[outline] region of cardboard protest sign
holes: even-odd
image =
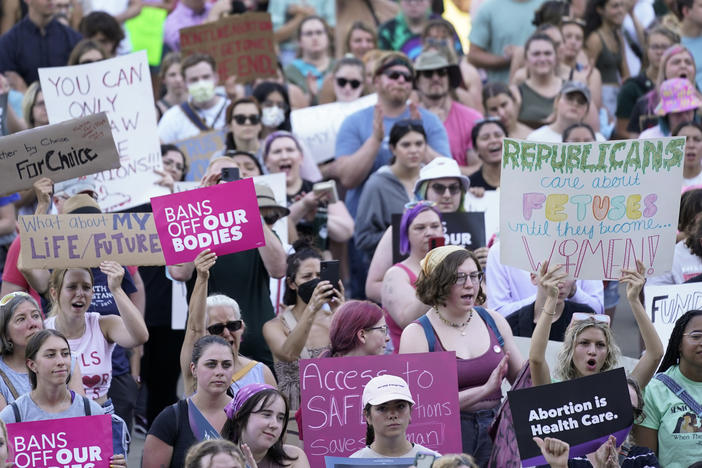
[[[372,94],[347,103],[337,102],[293,110],[291,114],[291,122],[297,136],[303,143],[307,150],[307,154],[313,157],[317,164],[334,159],[335,153],[336,137],[344,119],[351,114],[359,110],[377,104],[377,94]]]
[[[222,255],[260,247],[265,245],[262,223],[253,181],[252,179],[243,179],[209,187],[152,198],[151,202],[157,229],[166,262],[169,265],[193,261],[200,251],[208,247],[218,255]]]
[[[690,284],[666,285],[648,285],[644,286],[645,307],[662,342],[665,350],[667,345],[676,321],[685,313],[690,310],[697,310],[702,309],[702,283],[688,283]]]
[[[576,278],[596,280],[620,278],[622,268],[636,269],[635,259],[644,262],[647,276],[660,275],[671,268],[679,207],[685,137],[642,140],[624,140],[612,142],[572,143],[540,143],[505,139],[503,145],[500,216],[500,238],[503,245],[514,246],[501,252],[501,263],[534,272],[542,261],[547,260],[552,264],[563,264],[565,271]]]
[[[386,468],[404,468],[414,465],[415,459],[413,458],[356,458],[334,457],[325,457],[325,468],[363,468],[367,467],[371,468],[380,466]]]
[[[7,424],[9,444],[14,448],[14,466],[20,468],[56,468],[69,466],[73,468],[110,468],[110,458],[113,454],[111,417],[106,415],[68,418]]]
[[[486,245],[485,232],[485,221],[483,212],[467,213],[457,213],[442,213],[441,216],[445,241],[445,245],[461,245],[473,250]],[[401,214],[392,214],[392,221],[393,263],[400,262],[409,256],[403,255],[399,252]]]
[[[243,83],[251,81],[256,78],[272,78],[277,76],[277,57],[275,52],[273,31],[270,14],[261,12],[226,16],[218,21],[205,23],[201,25],[180,29],[181,54],[185,57],[196,52],[209,54],[215,59],[217,66],[217,72],[222,83],[230,76],[236,76],[238,82]]]
[[[103,260],[113,260],[123,265],[164,265],[165,263],[152,213],[105,213],[100,214],[27,215],[19,217],[18,223],[21,240],[20,260],[23,267],[44,269],[78,267],[97,267]]]
[[[199,181],[205,173],[211,157],[217,152],[225,149],[225,136],[228,129],[220,129],[201,133],[196,136],[186,139],[178,141],[174,143],[178,148],[186,154],[189,160],[190,167],[185,179],[187,181]]]
[[[55,183],[84,175],[92,174],[103,170],[114,169],[120,166],[119,158],[112,135],[109,122],[104,112],[98,114],[84,117],[53,125],[39,127],[0,138],[0,183],[3,192],[13,192],[18,190],[31,188],[34,182],[43,177],[50,177]]]
[[[376,375],[389,374],[400,376],[408,382],[415,404],[412,409],[412,419],[407,431],[408,440],[441,453],[461,453],[460,416],[458,404],[456,358],[454,352],[434,352],[430,353],[313,359],[300,361],[300,381],[304,446],[311,465],[315,467],[324,466],[323,457],[328,456],[346,457],[364,447],[366,424],[362,414],[362,395],[365,384]]]
[[[153,169],[162,169],[161,157],[150,73],[145,50],[135,53],[88,64],[65,67],[39,68],[39,74],[49,120],[53,124],[102,112],[106,112],[121,161],[121,167],[89,176],[97,188],[101,209],[106,212],[121,210],[148,202],[149,197],[166,193],[168,189],[154,184],[160,178]]]
[[[521,458],[524,467],[547,464],[533,438],[555,437],[570,444],[570,457],[582,456],[595,451],[611,434],[617,438],[617,447],[624,442],[633,424],[633,411],[626,380],[625,369],[620,367],[616,369],[581,378],[508,392],[508,396]]]
[[[464,197],[463,209],[467,212],[483,212],[485,217],[485,240],[489,243],[491,238],[499,233],[500,223],[500,188],[496,190],[486,190],[482,197],[477,197],[468,191]]]

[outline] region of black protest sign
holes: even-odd
[[[483,212],[453,212],[453,213],[441,213],[445,245],[461,245],[471,250],[486,246],[485,231],[485,218]],[[392,221],[393,263],[397,263],[408,257],[408,255],[402,255],[399,250],[400,236],[400,225],[402,214],[392,214]]]
[[[594,451],[612,434],[617,438],[617,445],[623,443],[633,423],[633,412],[624,369],[619,368],[585,377],[557,383],[508,392],[508,396],[513,418],[521,459],[524,466],[542,465],[546,463],[532,437],[552,437],[560,439],[570,444],[570,457],[581,456]]]

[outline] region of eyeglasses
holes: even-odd
[[[435,74],[440,77],[446,77],[448,74],[448,69],[446,68],[439,68],[441,69],[429,70],[422,70],[418,72],[419,75],[424,77],[428,79],[431,79]]]
[[[178,163],[172,160],[168,159],[163,159],[162,161],[162,165],[166,167],[175,167],[176,170],[182,171],[184,170],[184,166],[182,163]]]
[[[639,424],[645,419],[645,416],[642,408],[632,407],[634,418],[634,423]]]
[[[352,89],[356,89],[361,85],[361,81],[360,80],[352,79],[348,79],[340,77],[338,77],[337,79],[336,77],[336,82],[339,87],[344,88],[348,84],[350,85]]]
[[[384,326],[379,326],[367,328],[365,329],[369,331],[372,330],[378,330],[382,331],[383,334],[387,334],[388,330],[388,326],[386,325],[382,325]]]
[[[449,186],[439,183],[434,183],[430,184],[431,189],[438,194],[443,195],[447,189],[451,195],[455,195],[461,192],[461,184],[457,183],[450,184]]]
[[[464,286],[469,278],[473,284],[479,284],[482,280],[484,276],[484,272],[475,272],[470,274],[462,273],[457,274],[455,284],[460,286]]]
[[[695,332],[685,333],[684,332],[683,336],[687,336],[690,341],[694,343],[700,343],[702,340],[702,332],[700,331],[693,331]]]
[[[605,314],[592,314],[581,312],[575,312],[572,316],[571,322],[584,321],[594,321],[610,325],[611,321],[610,317]]]
[[[221,335],[225,328],[232,333],[242,328],[243,323],[242,320],[236,320],[234,321],[229,321],[225,323],[220,323],[214,324],[208,327],[207,326],[207,331],[212,335]]]
[[[409,202],[404,205],[404,209],[407,210],[412,209],[418,206],[434,207],[436,204],[435,202],[426,200],[419,200],[417,201]]]
[[[238,125],[242,125],[246,124],[247,120],[253,125],[256,125],[260,123],[260,116],[255,114],[247,115],[241,114],[233,115],[233,119]]]
[[[394,81],[398,81],[401,76],[403,78],[405,82],[412,82],[412,75],[408,72],[404,72],[396,70],[390,70],[383,72],[383,74],[390,79]]]
[[[12,300],[17,297],[22,297],[31,298],[31,296],[27,293],[23,291],[16,291],[3,296],[0,300],[0,306],[4,306]]]

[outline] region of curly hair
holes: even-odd
[[[452,287],[456,282],[457,278],[457,270],[466,260],[471,259],[475,264],[479,273],[483,273],[478,259],[475,254],[468,250],[462,250],[451,253],[427,275],[424,271],[420,271],[416,284],[416,293],[417,297],[422,303],[434,306],[445,306]],[[480,284],[475,303],[479,305],[485,302],[486,296]]]
[[[592,327],[602,331],[604,335],[607,348],[607,354],[600,373],[617,367],[620,359],[621,353],[620,349],[614,339],[613,332],[608,324],[589,318],[585,320],[575,321],[570,324],[566,330],[562,347],[558,354],[555,372],[555,376],[562,380],[570,380],[581,376],[575,367],[573,360],[577,340],[581,333],[585,330]]]

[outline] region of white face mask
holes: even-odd
[[[207,80],[201,80],[194,83],[188,84],[188,91],[194,103],[204,103],[212,99],[215,95],[215,86],[213,81]]]
[[[285,115],[283,109],[277,106],[270,107],[266,107],[262,109],[262,116],[261,120],[263,124],[268,127],[277,127],[285,121]]]

